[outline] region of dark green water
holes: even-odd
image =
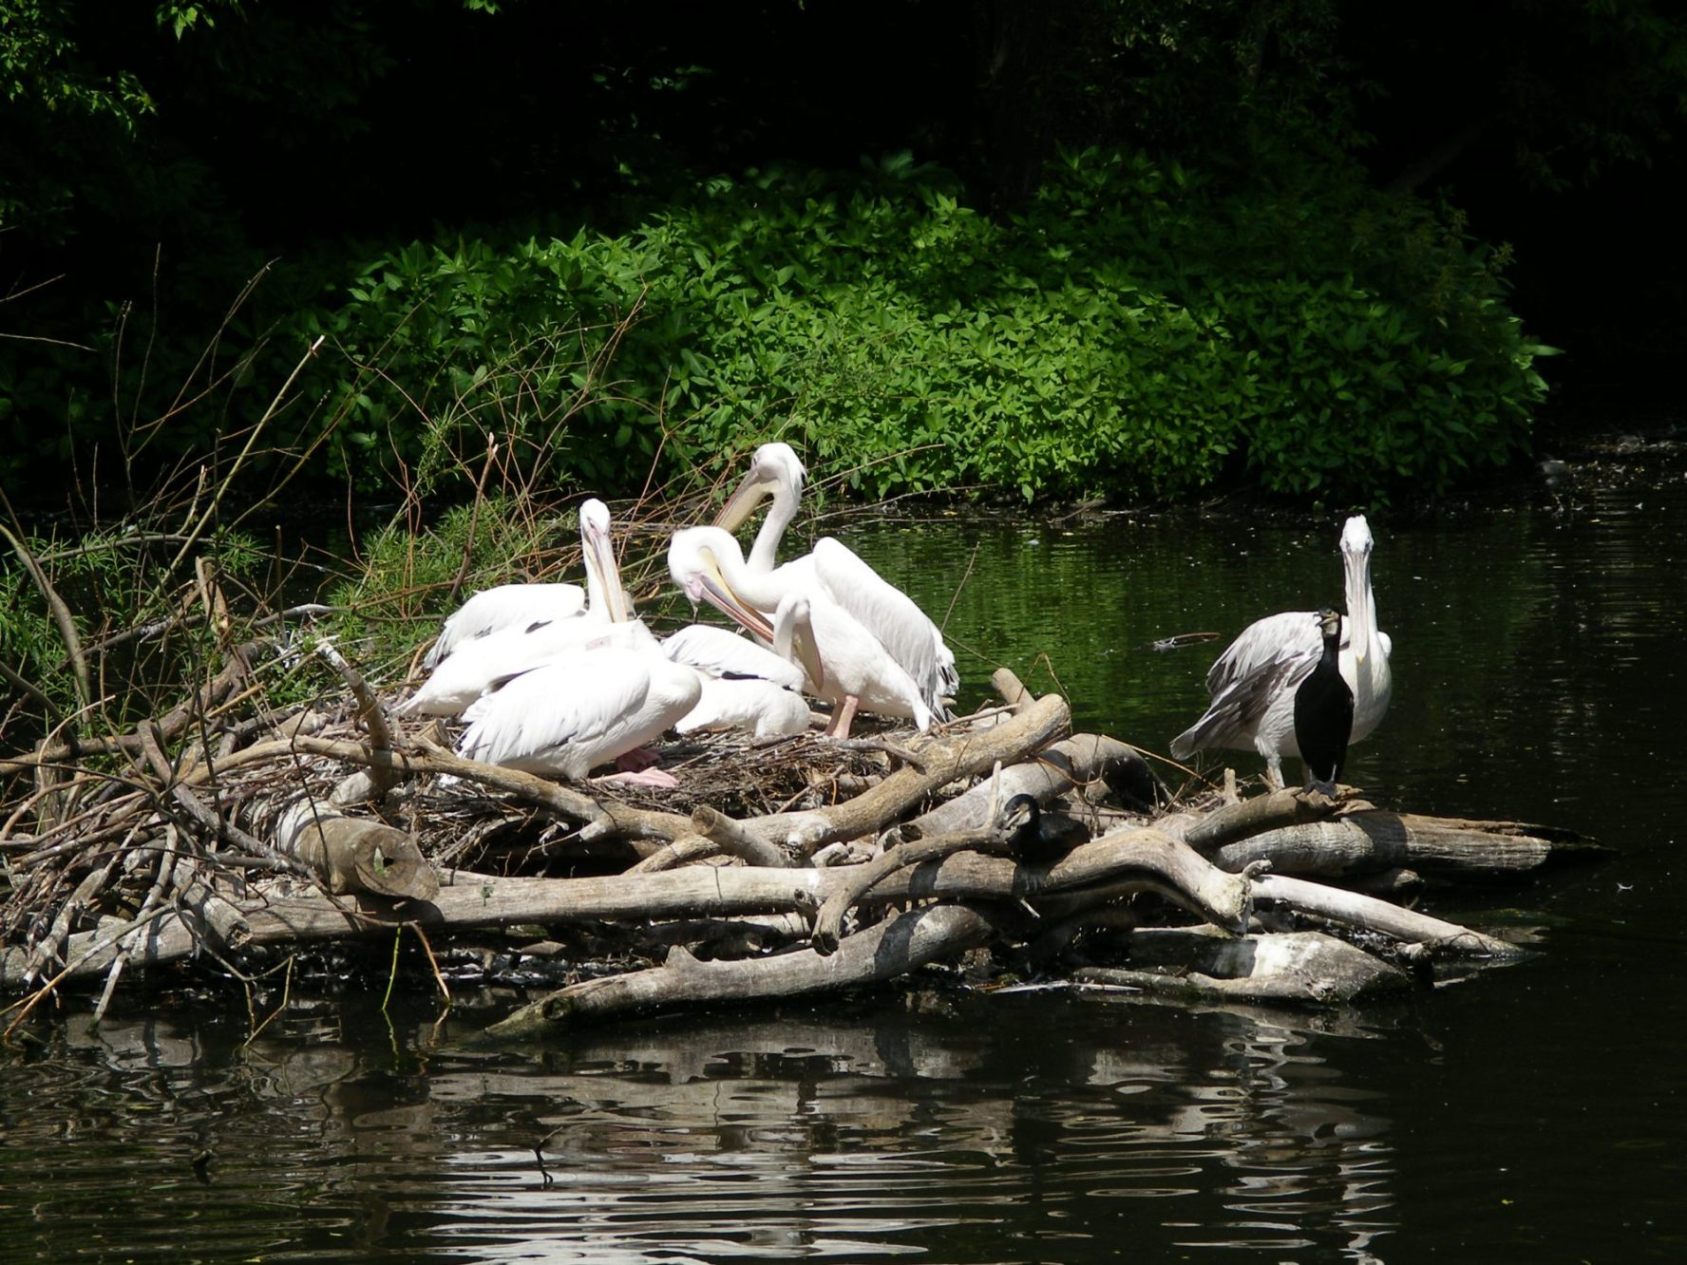
[[[97,1031],[73,1015],[44,1028],[45,1049],[0,1055],[0,1260],[683,1261],[810,1258],[976,1262],[1192,1261],[1589,1262],[1687,1259],[1686,932],[1682,927],[1676,715],[1687,702],[1681,656],[1687,482],[1673,469],[1521,508],[1497,508],[1422,527],[1375,519],[1377,604],[1394,642],[1395,701],[1378,735],[1355,750],[1348,774],[1381,801],[1439,813],[1537,820],[1590,832],[1619,851],[1610,863],[1503,890],[1442,897],[1436,908],[1471,921],[1500,910],[1547,929],[1539,960],[1363,1013],[1165,1009],[1112,996],[1033,994],[914,1004],[895,998],[643,1023],[581,1037],[544,1051],[464,1055],[451,1042],[510,999],[469,995],[436,1032],[432,1007],[413,1001],[389,1023],[372,995],[297,1005],[246,1047],[246,1016],[219,1003],[135,1005]],[[882,523],[850,532],[850,541],[947,620],[972,683],[1006,662],[1038,689],[1058,680],[1077,702],[1077,720],[1158,750],[1201,708],[1200,680],[1217,644],[1159,655],[1152,639],[1199,629],[1231,634],[1255,615],[1338,600],[1337,516],[1307,527],[1196,522],[1187,516],[1067,526]],[[546,1182],[533,1151],[548,1134]]]

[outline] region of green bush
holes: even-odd
[[[489,437],[527,447],[522,463],[560,484],[610,492],[636,490],[651,472],[714,465],[778,433],[868,497],[927,491],[1054,496],[1179,497],[1224,481],[1291,496],[1378,498],[1400,483],[1437,493],[1467,472],[1501,465],[1527,446],[1531,411],[1545,393],[1532,343],[1506,308],[1501,255],[1466,239],[1456,217],[1367,188],[1359,173],[1334,160],[1280,164],[1299,184],[1228,183],[1138,157],[1089,151],[1065,156],[1023,214],[999,224],[967,206],[946,174],[894,161],[842,183],[817,173],[772,172],[707,183],[691,202],[661,211],[621,234],[453,236],[365,254],[353,269],[333,255],[296,263],[257,297],[288,315],[243,314],[268,348],[237,380],[257,383],[252,409],[319,332],[329,342],[299,383],[322,407],[276,420],[276,438],[298,445],[326,433],[318,471],[379,489],[396,477],[425,492],[478,471]],[[219,434],[224,420],[184,413],[154,445],[192,453]],[[170,382],[169,368],[150,364],[152,382]]]
[[[1026,498],[1106,492],[1173,497],[1207,487],[1231,469],[1270,493],[1375,497],[1402,480],[1440,492],[1466,470],[1501,465],[1527,444],[1530,411],[1544,394],[1532,344],[1506,309],[1496,258],[1425,207],[1376,193],[1342,170],[1299,191],[1219,190],[1178,168],[1089,151],[1068,157],[1024,215],[998,225],[961,203],[943,174],[890,165],[839,191],[814,174],[713,182],[692,205],[666,211],[626,234],[412,245],[369,262],[335,307],[315,315],[358,363],[382,363],[387,387],[364,386],[339,441],[342,461],[379,479],[382,453],[440,451],[477,449],[481,430],[528,435],[552,450],[559,475],[589,487],[627,486],[652,460],[705,461],[779,430],[814,458],[853,470],[848,483],[868,496],[946,489],[1014,490]]]

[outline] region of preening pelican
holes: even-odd
[[[596,499],[584,503],[580,513],[589,613],[586,617],[526,621],[459,642],[450,654],[441,660],[414,695],[393,710],[400,715],[457,716],[483,695],[561,655],[589,647],[638,649],[655,646],[655,639],[642,622],[632,619],[610,539],[609,511]]]
[[[792,448],[781,441],[761,445],[754,454],[749,472],[719,513],[713,525],[733,533],[753,512],[764,497],[773,499],[747,560],[748,573],[780,578],[779,594],[799,586],[822,594],[843,607],[869,630],[913,677],[932,713],[946,718],[942,698],[953,695],[960,685],[954,657],[937,627],[907,595],[884,579],[845,545],[831,536],[821,539],[810,554],[776,566],[779,543],[798,510],[806,470]],[[762,612],[772,612],[778,599],[765,602],[749,598]]]
[[[604,648],[564,655],[525,673],[475,702],[464,715],[471,723],[457,746],[464,757],[535,773],[555,774],[578,782],[593,768],[613,760],[658,737],[693,709],[702,691],[696,671],[647,650]],[[673,778],[659,774],[671,786]]]
[[[1198,750],[1220,748],[1255,750],[1266,759],[1268,782],[1282,786],[1281,756],[1302,754],[1295,737],[1294,702],[1298,687],[1315,669],[1323,653],[1323,639],[1318,614],[1304,611],[1279,613],[1257,621],[1244,630],[1211,667],[1206,680],[1211,702],[1204,716],[1171,742],[1172,755],[1184,760]],[[1373,732],[1387,710],[1391,694],[1390,639],[1378,629],[1371,579],[1370,558],[1374,541],[1363,515],[1347,519],[1341,536],[1347,609],[1345,636],[1339,650],[1338,669],[1353,696],[1352,744]]]
[[[757,575],[748,570],[736,540],[722,528],[699,527],[680,530],[671,540],[668,558],[671,577],[693,602],[708,601],[735,622],[763,640],[774,642],[776,630],[765,612],[771,608],[777,617],[784,599],[808,598],[807,608],[784,606],[789,635],[784,648],[774,647],[781,657],[800,659],[814,692],[839,702],[833,728],[843,737],[856,708],[914,719],[922,729],[929,726],[933,712],[913,678],[861,621],[817,588],[812,590],[784,569]]]
[[[833,721],[827,735],[847,739],[856,709],[913,720],[921,733],[929,729],[933,717],[927,703],[911,677],[859,621],[824,595],[792,592],[780,599],[772,627],[774,652],[794,662],[801,659],[820,696],[834,703]]]
[[[1322,649],[1317,664],[1296,689],[1293,710],[1294,733],[1309,784],[1333,795],[1351,735],[1354,712],[1354,696],[1338,669],[1342,618],[1333,608],[1318,612]]]
[[[593,497],[582,504],[578,514],[587,584],[584,589],[572,583],[504,584],[476,593],[446,620],[422,664],[429,670],[450,656],[457,647],[501,630],[579,618],[603,624],[612,620],[610,586],[615,589],[620,608],[630,617],[632,608],[620,586],[609,538],[611,515],[603,502]]]
[[[696,706],[675,727],[678,732],[736,728],[750,729],[758,737],[800,733],[808,730],[811,718],[808,705],[799,692],[804,684],[803,669],[741,635],[717,626],[694,624],[682,628],[661,642],[662,652],[672,661],[694,668],[699,674],[702,692]]]

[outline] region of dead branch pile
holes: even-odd
[[[996,683],[1007,703],[923,737],[898,732],[842,743],[807,735],[761,742],[725,735],[667,744],[663,756],[680,789],[624,791],[611,781],[574,786],[458,758],[438,727],[395,727],[382,700],[336,655],[349,694],[338,709],[269,714],[239,705],[261,644],[241,645],[195,695],[164,715],[102,740],[47,740],[0,761],[11,794],[0,827],[0,986],[22,1011],[72,981],[100,986],[102,1009],[125,974],[180,969],[249,981],[280,961],[413,928],[435,970],[474,961],[485,974],[564,981],[495,1025],[494,1037],[526,1037],[611,1015],[873,985],[942,962],[1001,977],[1040,975],[1192,996],[1341,1000],[1408,985],[1443,963],[1512,961],[1517,946],[1383,899],[1429,881],[1534,870],[1574,845],[1560,836],[1507,823],[1449,821],[1382,812],[1356,798],[1283,791],[1241,800],[1217,794],[1171,804],[1135,748],[1101,735],[1071,734],[1063,698],[1031,699],[1008,673]],[[1018,795],[1032,795],[1044,811],[1031,828],[1010,824],[1003,809]]]

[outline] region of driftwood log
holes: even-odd
[[[327,654],[351,696],[343,708],[208,721],[212,709],[233,708],[258,648],[245,646],[182,707],[117,738],[51,743],[0,761],[0,772],[41,778],[0,812],[7,885],[0,889],[0,990],[35,994],[77,981],[105,980],[102,1007],[122,975],[194,960],[213,970],[250,968],[322,945],[381,937],[412,924],[445,945],[519,936],[532,956],[567,960],[569,935],[608,936],[635,960],[653,964],[546,992],[493,1028],[487,1039],[532,1038],[617,1016],[877,985],[982,947],[1057,972],[1071,947],[1091,935],[1131,937],[1130,966],[1092,966],[1074,977],[1181,996],[1340,1002],[1403,986],[1414,970],[1449,955],[1467,963],[1513,960],[1520,951],[1503,941],[1322,880],[1402,887],[1411,873],[1442,880],[1523,873],[1575,850],[1577,842],[1548,830],[1386,813],[1354,800],[1293,791],[1159,809],[1164,791],[1137,749],[1103,734],[1067,735],[1071,710],[1059,696],[1032,697],[1010,672],[997,675],[1006,705],[928,735],[895,735],[842,744],[805,736],[722,756],[752,771],[773,761],[805,761],[809,780],[751,812],[681,795],[635,804],[609,783],[566,784],[457,757],[439,728],[399,729],[378,693],[338,654]],[[999,810],[1018,794],[1117,825],[1048,865],[1017,860]],[[490,817],[498,830],[525,832],[530,854],[577,871],[565,877],[454,868]],[[1255,909],[1277,924],[1311,924],[1287,936],[1263,927]],[[89,761],[125,762],[119,779]]]

